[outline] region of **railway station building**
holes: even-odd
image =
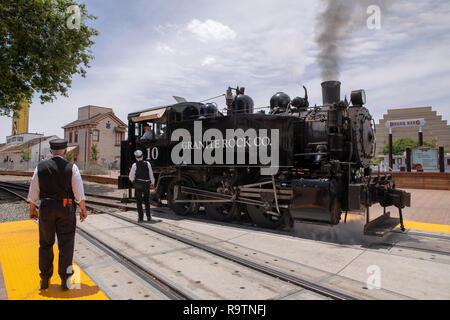
[[[78,119],[64,126],[64,137],[68,142],[68,151],[72,152],[74,157],[73,161],[77,163],[80,168],[86,168],[87,163],[91,160],[92,146],[96,145],[98,150],[97,163],[106,166],[114,166],[120,162],[120,146],[125,137],[127,129],[127,125],[116,116],[111,108],[88,105],[78,109]]]

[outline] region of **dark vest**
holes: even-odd
[[[150,180],[149,171],[148,167],[147,162],[142,160],[143,161],[140,161],[136,162],[136,168],[135,179],[146,180]]]
[[[60,200],[68,198],[73,199],[74,197],[72,187],[72,170],[73,164],[59,157],[55,157],[38,165],[38,173],[40,193],[40,199],[47,199]]]

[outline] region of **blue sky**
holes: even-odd
[[[92,24],[100,33],[92,50],[96,58],[92,62],[86,78],[74,77],[68,98],[60,97],[53,103],[41,105],[35,97],[30,112],[30,131],[63,136],[62,126],[76,119],[78,108],[89,104],[114,108],[115,114],[125,121],[128,113],[150,107],[173,103],[173,95],[185,97],[189,100],[198,101],[224,93],[228,86],[244,86],[258,107],[265,107],[274,93],[284,91],[292,97],[304,95],[300,85],[307,85],[311,104],[321,104],[320,84],[322,80],[316,58],[319,50],[315,42],[318,15],[324,8],[323,1],[281,0],[238,0],[144,1],[84,0],[89,12],[99,17]],[[368,107],[377,121],[389,108],[431,106],[446,120],[450,120],[450,20],[450,2],[446,0],[439,1],[373,0],[370,4],[382,4],[381,30],[369,30],[366,25],[367,13],[362,4],[352,15],[352,30],[346,40],[341,62],[342,95],[349,95],[352,90],[364,88],[367,94]],[[11,133],[11,118],[1,117],[0,122],[0,143]],[[225,107],[225,100],[216,100],[220,107]]]

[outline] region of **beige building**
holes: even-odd
[[[445,120],[429,107],[416,107],[418,108],[389,109],[376,126],[376,155],[382,155],[383,146],[388,143],[389,130],[386,126],[386,121],[421,119],[425,119],[425,124],[422,129],[424,140],[429,142],[436,140],[438,146],[443,146],[446,151],[450,151],[450,127]],[[414,139],[418,139],[419,127],[410,127],[408,128],[392,128],[393,138],[395,140],[404,137],[410,137]]]
[[[73,161],[79,164],[80,168],[85,168],[85,164],[91,160],[91,149],[93,145],[97,145],[97,150],[99,151],[97,163],[104,165],[109,165],[115,162],[118,164],[120,160],[120,144],[125,138],[125,134],[128,126],[116,116],[111,108],[107,108],[89,105],[78,109],[78,119],[75,121],[63,127],[64,131],[64,138],[69,141],[68,150],[73,152],[74,156]]]
[[[7,137],[7,144],[0,144],[0,168],[5,169],[26,170],[34,167],[41,161],[51,158],[49,142],[54,139],[59,139],[59,137],[54,135],[52,136],[45,136],[41,134],[33,134],[27,133]],[[23,159],[23,152],[27,151],[29,152],[29,161],[25,162]]]

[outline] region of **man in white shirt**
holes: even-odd
[[[72,265],[76,224],[76,206],[75,201],[81,207],[80,219],[82,223],[86,219],[85,196],[81,177],[78,167],[64,159],[67,151],[67,140],[57,139],[50,141],[51,152],[53,157],[47,161],[40,163],[35,170],[30,186],[27,200],[30,205],[30,219],[39,220],[39,263],[41,282],[41,290],[47,289],[53,272],[53,247],[55,240],[55,232],[58,238],[59,256],[59,266],[58,270],[61,280],[61,286],[63,290],[69,290],[73,269]],[[41,202],[38,214],[37,208],[39,199]]]
[[[136,199],[137,203],[138,217],[138,221],[139,223],[143,222],[143,212],[142,203],[144,200],[146,211],[147,221],[151,221],[150,204],[149,197],[150,193],[150,189],[155,185],[155,181],[151,165],[148,161],[143,161],[143,153],[141,150],[137,150],[134,154],[137,162],[132,165],[129,176],[130,181],[134,184]]]

